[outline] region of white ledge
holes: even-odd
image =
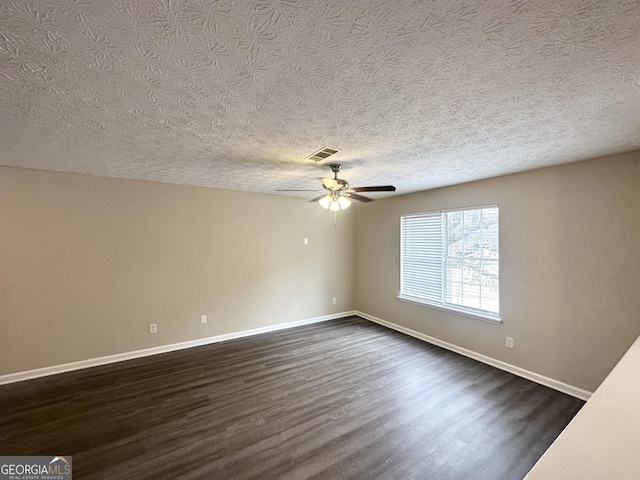
[[[595,479],[636,480],[640,478],[640,416],[638,412],[640,403],[640,337],[635,342],[613,370],[525,478],[529,480],[576,480]]]

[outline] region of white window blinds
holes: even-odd
[[[401,294],[417,300],[424,300],[432,302],[441,302],[442,298],[443,248],[442,236],[443,228],[442,216],[439,212],[415,215],[404,215],[401,220],[402,231],[401,276]]]

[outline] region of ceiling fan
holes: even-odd
[[[371,202],[373,199],[360,195],[355,192],[372,192],[395,191],[395,187],[390,185],[382,186],[354,187],[350,187],[348,182],[337,177],[341,167],[341,164],[330,164],[331,171],[334,173],[334,178],[322,179],[322,185],[329,193],[313,199],[310,202],[318,201],[323,208],[328,209],[334,212],[348,208],[351,203],[350,199],[357,200],[363,202]],[[320,190],[275,190],[284,192],[287,191],[322,191]]]

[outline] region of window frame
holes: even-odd
[[[478,319],[494,323],[502,323],[500,308],[500,297],[499,293],[500,287],[500,231],[499,204],[482,205],[414,213],[402,214],[400,218],[400,277],[398,299],[402,301]],[[497,227],[498,255],[496,260],[498,269],[498,312],[474,308],[445,302],[445,288],[447,284],[445,280],[446,275],[445,270],[447,254],[445,242],[448,237],[448,232],[445,224],[446,214],[471,210],[481,210],[488,208],[496,208],[498,217]],[[405,217],[425,217],[439,214],[441,223],[440,238],[442,245],[440,255],[441,265],[439,287],[441,300],[437,301],[404,293],[405,269]]]

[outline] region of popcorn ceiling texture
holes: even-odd
[[[304,158],[325,145],[341,151],[330,160],[343,163],[342,176],[353,185],[396,184],[399,194],[640,148],[640,2],[586,0],[465,2],[461,1],[205,0],[58,0],[6,1],[0,4],[0,164],[14,166],[272,193],[279,188],[319,188],[319,177],[330,177],[326,162],[317,164]]]

